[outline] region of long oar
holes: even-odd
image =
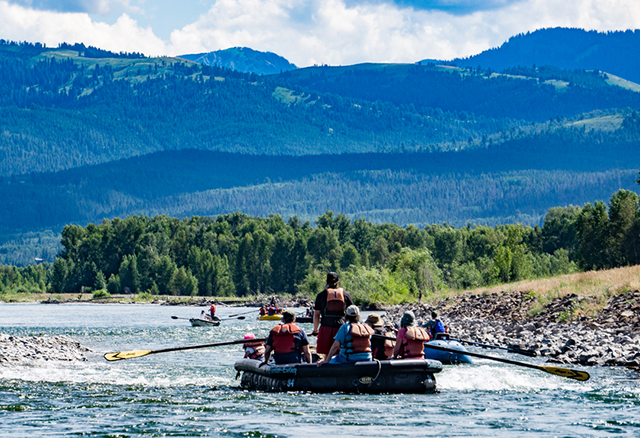
[[[505,347],[494,345],[487,344],[465,340],[459,339],[450,338],[450,340],[455,341],[465,344],[480,346],[480,347],[487,348],[499,349],[504,350],[508,352],[515,353],[531,357],[536,357],[537,353],[532,350],[525,350],[514,347]]]
[[[184,319],[188,320],[192,318],[186,318],[175,316],[171,316],[172,319]]]
[[[184,347],[178,347],[156,350],[144,350],[124,351],[112,353],[105,353],[104,358],[108,361],[115,361],[125,359],[129,359],[141,357],[151,354],[163,353],[167,352],[187,350],[213,347],[245,343],[250,342],[262,342],[267,341],[265,337],[260,339],[253,339],[249,340],[245,339],[241,340],[231,341],[209,344],[188,346]]]
[[[429,348],[441,351],[457,354],[461,354],[469,356],[492,360],[509,364],[531,368],[546,372],[552,374],[581,381],[587,381],[591,376],[586,372],[564,368],[558,367],[538,365],[490,356],[480,354],[466,351],[462,352],[462,351],[429,344],[425,342],[424,345]],[[395,340],[397,339],[381,335],[377,335],[375,334],[371,336],[384,339]]]
[[[254,309],[254,310],[247,312],[246,312],[235,314],[230,315],[227,317],[231,318],[236,317],[240,315],[244,315],[250,313],[256,312],[259,310]]]

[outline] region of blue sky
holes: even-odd
[[[499,45],[513,35],[546,27],[574,27],[604,31],[640,28],[640,0],[298,0],[0,0],[0,39],[20,41],[41,42],[54,47],[63,42],[80,42],[113,51],[141,52],[150,56],[187,54],[244,46],[258,50],[275,52],[299,66],[318,64],[343,65],[365,62],[414,62],[425,58],[442,59],[469,56]]]

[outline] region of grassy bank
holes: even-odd
[[[554,300],[574,293],[586,299],[575,309],[569,319],[579,316],[593,316],[605,307],[611,297],[629,291],[640,290],[640,266],[632,266],[605,270],[570,274],[542,279],[530,280],[460,291],[447,291],[439,292],[422,299],[423,303],[434,304],[446,298],[454,298],[466,293],[473,295],[486,295],[497,293],[522,291],[526,292],[536,300],[532,306],[529,313],[533,316]]]

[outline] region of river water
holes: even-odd
[[[588,382],[573,381],[536,370],[479,359],[472,365],[446,366],[436,377],[440,393],[420,395],[366,395],[250,392],[241,390],[232,365],[243,354],[239,345],[158,354],[115,362],[106,362],[103,353],[127,350],[151,350],[240,339],[248,331],[264,337],[275,323],[255,321],[256,313],[240,319],[227,316],[249,310],[245,308],[218,308],[218,315],[224,320],[220,327],[191,327],[188,321],[171,317],[189,318],[199,316],[200,308],[150,305],[30,304],[0,304],[0,331],[17,336],[66,335],[94,351],[87,362],[69,363],[42,362],[0,366],[0,436],[98,436],[110,437],[151,436],[299,437],[341,436],[376,437],[453,436],[538,437],[640,436],[640,382],[637,373],[625,369],[581,367],[592,375]],[[485,354],[542,364],[544,360],[487,350],[472,350]],[[308,333],[312,324],[300,324]]]

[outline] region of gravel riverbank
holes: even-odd
[[[588,299],[573,294],[553,300],[533,316],[530,311],[537,303],[527,292],[512,292],[499,294],[481,295],[466,294],[439,302],[435,305],[400,305],[388,309],[384,319],[390,323],[398,323],[405,310],[413,310],[419,323],[429,321],[431,309],[438,309],[442,321],[449,327],[452,337],[481,343],[534,350],[540,356],[547,357],[549,362],[586,365],[640,367],[640,291],[631,291],[611,298],[606,307],[593,317],[581,316],[569,322],[562,322]]]

